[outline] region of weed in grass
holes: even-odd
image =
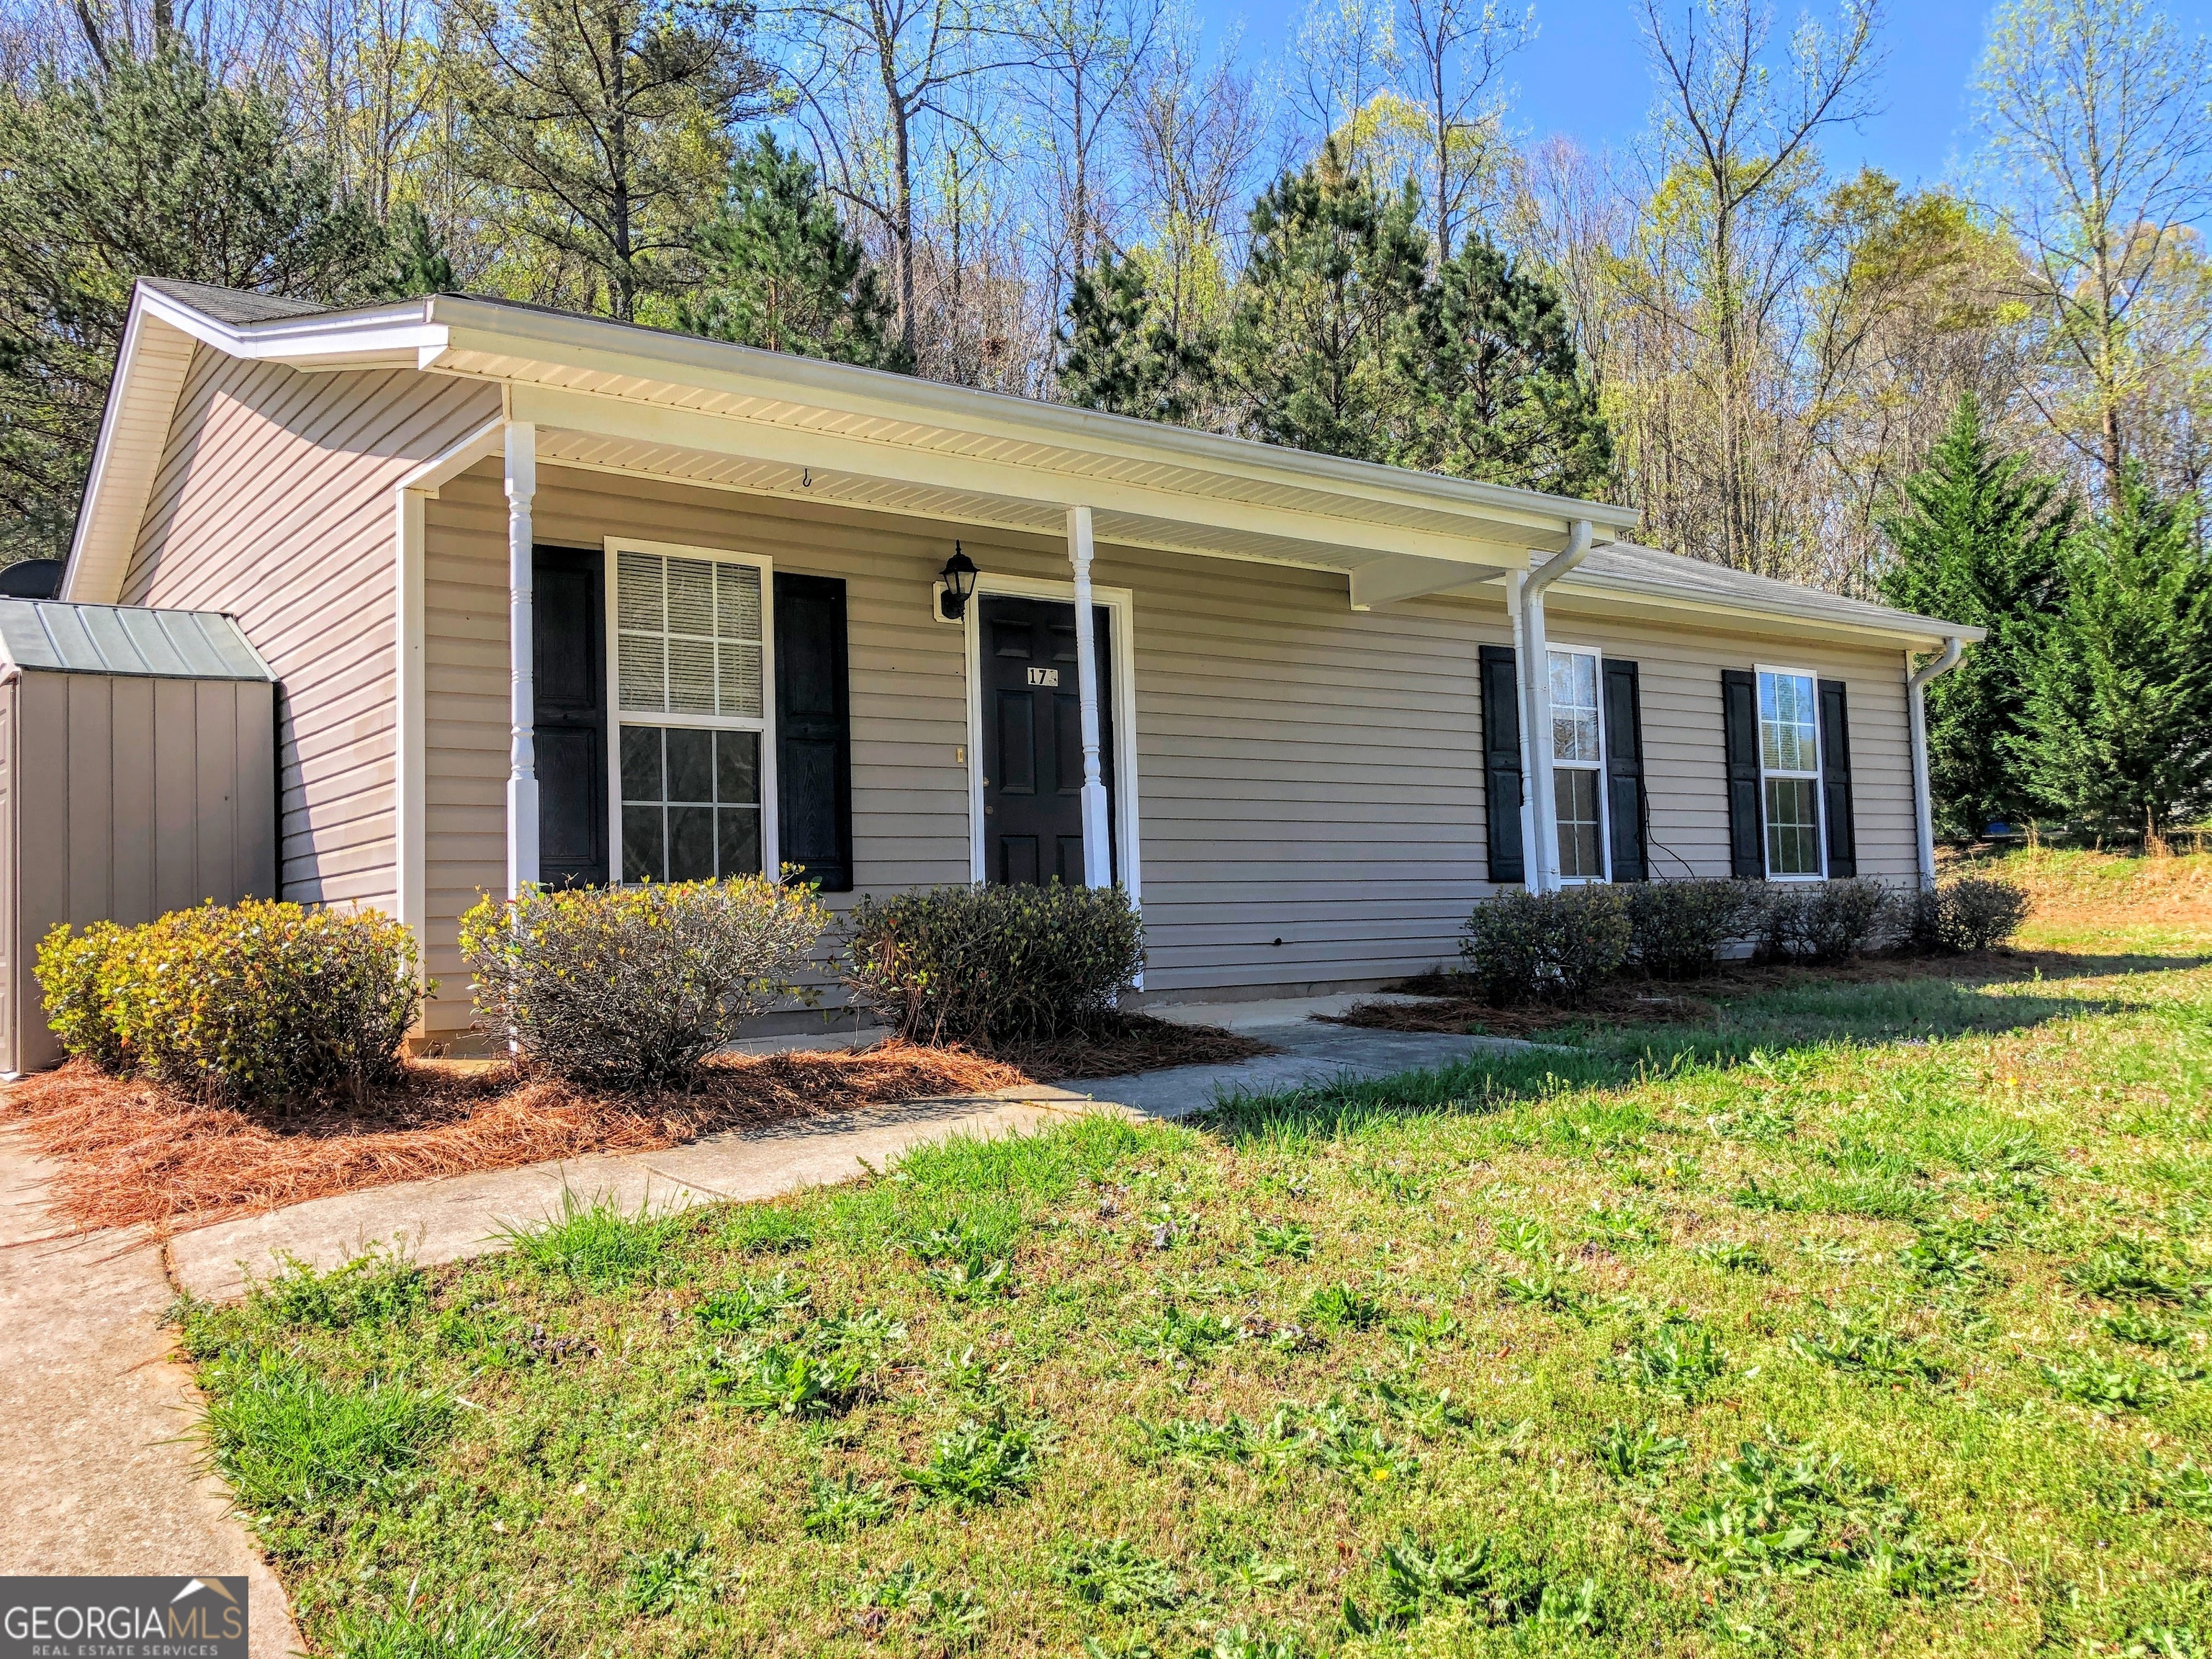
[[[2107,1300],[2152,1301],[2174,1306],[2203,1303],[2212,1291],[2212,1284],[2195,1275],[2189,1264],[2162,1242],[2127,1235],[2112,1235],[2092,1255],[2065,1268],[2063,1277],[2086,1293]]]
[[[1391,1319],[1388,1328],[1407,1351],[1409,1361],[1424,1351],[1433,1348],[1457,1337],[1462,1331],[1461,1321],[1449,1310],[1438,1310],[1432,1313],[1405,1312]]]
[[[1272,1632],[1264,1626],[1241,1625],[1219,1626],[1215,1632],[1211,1647],[1200,1650],[1198,1659],[1308,1659],[1308,1650],[1295,1634]]]
[[[1589,1296],[1571,1283],[1565,1263],[1556,1263],[1523,1274],[1502,1276],[1498,1283],[1500,1293],[1508,1300],[1527,1307],[1577,1318],[1586,1318],[1590,1311]]]
[[[1011,1296],[1012,1290],[1008,1262],[1001,1257],[976,1261],[961,1261],[923,1269],[923,1281],[951,1302],[987,1302]]]
[[[1238,1340],[1243,1331],[1232,1316],[1210,1315],[1185,1309],[1176,1303],[1168,1302],[1158,1320],[1132,1328],[1128,1339],[1139,1355],[1180,1370],[1194,1367],[1207,1358],[1218,1349]]]
[[[1520,1563],[1486,1536],[1466,1549],[1445,1544],[1431,1547],[1409,1535],[1382,1551],[1382,1581],[1376,1606],[1371,1611],[1347,1595],[1344,1605],[1345,1621],[1355,1635],[1365,1636],[1407,1629],[1433,1607],[1457,1602],[1476,1624],[1499,1627],[1534,1620],[1549,1625],[1588,1629],[1596,1625],[1596,1583],[1587,1578],[1574,1585],[1553,1585],[1539,1571]]]
[[[1127,1540],[1118,1539],[1080,1544],[1064,1550],[1054,1568],[1054,1578],[1085,1605],[1119,1613],[1171,1610],[1181,1604],[1185,1596],[1181,1581],[1167,1563],[1145,1553]]]
[[[1754,1246],[1738,1241],[1717,1241],[1691,1248],[1688,1253],[1692,1258],[1718,1270],[1763,1275],[1771,1274],[1773,1266],[1761,1250]]]
[[[872,1391],[873,1376],[889,1346],[904,1339],[904,1328],[876,1310],[856,1316],[838,1316],[815,1322],[790,1341],[750,1345],[733,1352],[716,1346],[700,1357],[699,1370],[702,1389],[746,1411],[799,1418],[819,1418],[845,1412]]]
[[[1942,1381],[1942,1369],[1920,1353],[1911,1339],[1889,1330],[1863,1314],[1837,1310],[1827,1329],[1792,1334],[1790,1346],[1802,1358],[1884,1383]]]
[[[981,1406],[994,1406],[1005,1399],[1016,1370],[1012,1361],[993,1363],[979,1358],[974,1347],[969,1346],[957,1355],[948,1355],[939,1364],[939,1376],[948,1392],[971,1403]]]
[[[524,1261],[542,1273],[567,1279],[591,1289],[604,1291],[654,1278],[662,1266],[665,1254],[685,1224],[681,1217],[654,1214],[645,1206],[627,1215],[606,1195],[586,1201],[564,1187],[558,1214],[538,1227],[504,1226],[495,1234]]]
[[[717,1585],[712,1561],[707,1557],[704,1534],[696,1534],[687,1544],[651,1552],[628,1553],[619,1600],[626,1610],[638,1617],[655,1618],[711,1598]]]
[[[1728,1357],[1708,1328],[1692,1319],[1670,1316],[1633,1340],[1626,1349],[1600,1366],[1600,1376],[1630,1383],[1652,1395],[1689,1405],[1701,1401],[1728,1371]]]
[[[1797,1127],[1795,1113],[1786,1109],[1769,1107],[1751,1106],[1712,1115],[1707,1118],[1707,1126],[1714,1135],[1725,1140],[1765,1144],[1773,1144],[1794,1137]]]
[[[860,1607],[897,1611],[927,1606],[930,1595],[926,1576],[917,1564],[903,1563],[878,1577],[861,1580],[854,1599]]]
[[[1292,1221],[1279,1224],[1258,1223],[1254,1229],[1255,1244],[1261,1260],[1279,1259],[1304,1261],[1312,1260],[1317,1244],[1312,1228],[1302,1222]]]
[[[738,1288],[712,1292],[695,1309],[695,1316],[704,1330],[719,1334],[746,1334],[772,1322],[786,1311],[804,1309],[811,1299],[808,1291],[791,1285],[786,1274],[780,1273],[772,1279],[763,1283],[748,1279]]]
[[[1363,1486],[1376,1486],[1409,1479],[1419,1471],[1419,1459],[1409,1448],[1393,1440],[1382,1426],[1364,1423],[1341,1406],[1326,1405],[1308,1414],[1305,1437],[1309,1454],[1314,1462]]]
[[[1017,1419],[1003,1408],[986,1418],[964,1419],[957,1430],[938,1436],[928,1461],[907,1471],[907,1480],[927,1501],[945,1503],[962,1507],[984,1507],[1025,1492],[1037,1477],[1051,1437],[1044,1425]]]
[[[287,1254],[283,1271],[252,1291],[247,1303],[252,1311],[287,1325],[337,1330],[360,1325],[387,1325],[399,1322],[425,1310],[428,1303],[427,1280],[419,1268],[395,1250],[374,1249],[325,1273]]]
[[[850,1473],[838,1482],[817,1474],[810,1479],[810,1500],[801,1516],[803,1528],[809,1534],[818,1537],[842,1536],[888,1519],[896,1508],[887,1482],[877,1481],[862,1486]]]
[[[431,1612],[419,1607],[412,1586],[405,1603],[397,1610],[381,1614],[350,1608],[340,1613],[328,1635],[329,1648],[337,1659],[538,1659],[544,1648],[529,1623],[503,1606],[480,1607],[463,1601]]]
[[[1552,1231],[1545,1223],[1536,1218],[1520,1216],[1508,1216],[1497,1220],[1496,1228],[1498,1244],[1507,1251],[1525,1260],[1540,1261],[1549,1254]]]
[[[1408,1380],[1383,1377],[1370,1382],[1368,1391],[1386,1413],[1423,1437],[1432,1440],[1470,1426],[1473,1419],[1463,1404],[1449,1389],[1431,1391]]]
[[[989,1625],[989,1607],[965,1588],[945,1592],[932,1592],[923,1622],[924,1629],[942,1651],[953,1654],[978,1648]]]
[[[1919,1529],[1917,1513],[1886,1487],[1815,1444],[1794,1443],[1771,1428],[1763,1442],[1747,1442],[1711,1472],[1702,1499],[1681,1510],[1668,1525],[1668,1536],[1688,1559],[1716,1574],[1742,1580],[1860,1573],[1892,1594],[1935,1595],[1962,1589],[1967,1572],[1962,1551],[1927,1538]]]
[[[2175,1379],[2174,1374],[2115,1356],[2106,1360],[2090,1357],[2075,1364],[2041,1366],[2042,1376],[2061,1399],[2111,1415],[2124,1411],[2148,1412],[2162,1407],[2173,1396]]]
[[[1381,1301],[1352,1290],[1346,1283],[1316,1289],[1309,1297],[1305,1308],[1307,1317],[1316,1323],[1340,1329],[1365,1331],[1382,1324],[1386,1311]]]
[[[2186,1334],[2182,1328],[2158,1319],[2155,1316],[2138,1309],[2126,1309],[2118,1314],[2104,1316],[2100,1322],[2100,1329],[2115,1339],[2148,1348],[2162,1350],[2174,1348],[2182,1343]]]
[[[1158,1425],[1139,1420],[1138,1425],[1146,1451],[1153,1458],[1197,1466],[1216,1462],[1243,1462],[1249,1454],[1254,1437],[1250,1424],[1233,1413],[1218,1424],[1202,1419],[1171,1419]]]
[[[382,1382],[357,1389],[330,1383],[289,1358],[271,1354],[242,1371],[227,1370],[218,1380],[204,1424],[213,1462],[248,1510],[286,1508],[313,1515],[339,1503],[379,1492],[409,1471],[443,1431],[452,1415],[452,1401],[441,1392]]]
[[[1688,1454],[1688,1442],[1681,1437],[1661,1434],[1656,1420],[1649,1420],[1636,1428],[1617,1423],[1610,1425],[1592,1442],[1591,1453],[1601,1469],[1614,1481],[1630,1485],[1656,1483],[1666,1469]]]
[[[1667,1232],[1657,1218],[1644,1210],[1626,1206],[1609,1206],[1599,1200],[1589,1205],[1590,1241],[1604,1248],[1623,1254],[1640,1255],[1651,1250],[1665,1241]]]
[[[1922,1227],[1915,1239],[1897,1254],[1898,1266],[1917,1277],[1927,1281],[1961,1283],[1980,1278],[1985,1273],[1984,1254],[1995,1242],[1988,1228],[1971,1221],[1955,1221]]]

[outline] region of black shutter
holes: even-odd
[[[1520,883],[1526,879],[1522,831],[1522,777],[1515,653],[1511,647],[1480,646],[1480,659],[1485,757],[1489,879],[1494,884]]]
[[[539,796],[539,872],[542,884],[554,889],[599,884],[610,880],[603,555],[599,550],[538,546],[533,550],[533,740]]]
[[[1845,683],[1822,679],[1818,683],[1823,817],[1826,822],[1828,876],[1832,878],[1854,878],[1856,874],[1853,790]]]
[[[841,579],[778,573],[775,579],[775,613],[778,821],[781,857],[826,891],[851,891],[854,884],[852,853],[850,725],[848,663],[846,583]]]
[[[1763,807],[1761,787],[1757,676],[1750,671],[1723,670],[1721,675],[1723,716],[1726,784],[1733,876],[1762,879],[1765,874]]]
[[[1618,883],[1648,879],[1647,813],[1641,733],[1639,674],[1636,662],[1607,658],[1603,661],[1605,738],[1607,764],[1607,803],[1611,853],[1611,878]]]

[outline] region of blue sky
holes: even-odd
[[[1973,145],[1969,82],[1980,52],[1990,6],[1958,0],[1891,0],[1881,38],[1888,52],[1875,95],[1882,109],[1856,131],[1832,131],[1826,144],[1832,166],[1841,171],[1871,163],[1909,185],[1940,182]],[[1565,132],[1591,149],[1630,143],[1646,128],[1653,94],[1635,0],[1534,0],[1539,33],[1534,44],[1511,61],[1508,74],[1517,87],[1512,119],[1516,129],[1534,139]],[[1304,0],[1193,0],[1210,40],[1218,40],[1241,19],[1246,58],[1279,57],[1305,9]],[[2212,28],[2212,0],[2168,0],[2168,14],[2190,34]],[[1777,32],[1786,30],[1800,8],[1776,0]]]

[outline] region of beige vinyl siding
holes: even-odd
[[[1370,984],[1455,958],[1459,923],[1488,886],[1477,647],[1510,641],[1503,604],[1455,597],[1352,612],[1341,574],[1102,547],[1095,581],[1132,592],[1140,853],[1151,996]],[[611,535],[767,555],[777,568],[848,580],[857,890],[967,880],[970,869],[963,633],[930,619],[931,583],[957,537],[986,574],[1066,579],[1059,543],[547,465],[534,505],[539,542],[596,547]],[[1719,671],[1784,660],[1850,682],[1862,871],[1904,880],[1913,870],[1900,659],[1896,655],[1555,613],[1553,636],[1639,661],[1656,871],[1727,874]],[[449,483],[426,513],[429,962],[446,989],[428,1023],[434,1033],[467,1025],[465,974],[454,951],[454,917],[503,878],[507,698],[505,509],[495,463]]]
[[[398,878],[393,853],[395,536],[394,484],[501,412],[495,386],[402,370],[307,374],[199,349],[186,375],[120,598],[122,603],[229,611],[278,675],[283,689],[278,746],[281,878],[284,896],[395,906]]]

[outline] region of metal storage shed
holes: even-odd
[[[58,921],[137,923],[204,901],[273,896],[276,886],[276,678],[228,615],[0,599],[0,1074],[30,1071],[59,1060],[32,969],[39,943]]]

